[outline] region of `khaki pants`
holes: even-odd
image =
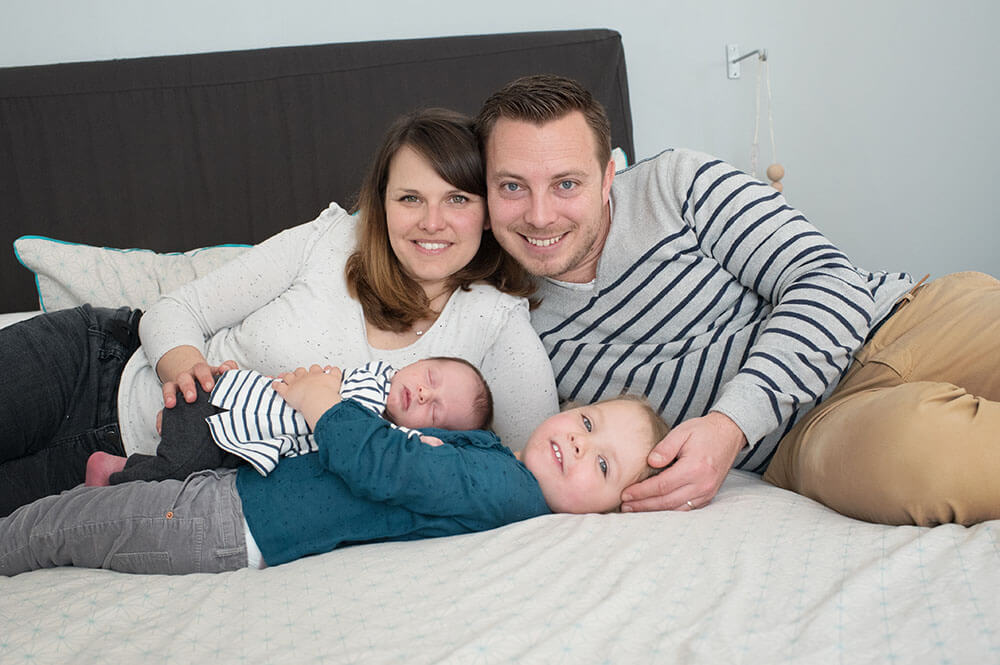
[[[965,272],[935,280],[910,295],[858,353],[853,365],[829,399],[812,410],[782,440],[764,476],[764,480],[814,499],[846,515],[878,523],[932,525],[949,522],[969,524],[1000,517],[1000,282],[986,274]]]

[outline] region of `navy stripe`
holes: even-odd
[[[783,335],[795,340],[807,347],[813,352],[821,354],[832,368],[839,371],[840,369],[833,357],[829,352],[819,347],[807,338],[789,329],[774,326],[770,326],[763,332],[761,336],[772,334]]]
[[[594,356],[594,357],[583,372],[579,380],[569,395],[568,399],[572,400],[576,399],[580,389],[586,384],[588,376],[593,372],[595,366],[604,355],[611,347],[611,345],[601,345],[600,349]],[[577,352],[583,348],[582,344],[577,350]],[[566,369],[570,367],[568,365]]]
[[[724,225],[716,241],[710,249],[710,253],[714,256],[716,252],[716,248],[728,232],[731,227],[739,221],[741,221],[745,213],[759,205],[772,201],[781,194],[776,191],[769,196],[759,198],[746,204],[728,219]]]
[[[806,386],[790,368],[778,358],[765,352],[757,351],[750,354],[751,359],[756,358],[762,358],[780,369],[801,391],[807,393],[813,400],[817,395]]]
[[[579,340],[595,329],[606,320],[618,312],[646,289],[660,273],[668,267],[668,262],[662,262],[655,266],[652,272],[634,287],[612,307],[608,309],[605,313],[598,317],[572,337],[560,339],[553,347],[549,354],[550,358],[558,352],[563,343],[572,340]],[[655,300],[649,300],[646,305],[633,319],[640,317],[655,306]],[[589,310],[582,310],[576,314],[581,315]],[[596,299],[591,299],[591,305],[596,304]]]
[[[759,183],[751,182],[747,182],[739,187],[731,191],[715,210],[708,219],[702,226],[702,230],[698,232],[699,242],[704,244],[712,229],[716,220],[724,211],[726,206],[741,193],[748,188],[761,185]]]
[[[823,247],[815,246],[814,247],[804,250],[787,262],[784,267],[773,280],[771,290],[769,297],[773,302],[777,297],[775,291],[782,282],[785,274],[789,271],[796,269],[803,263],[807,263],[804,259],[809,255],[824,249]],[[808,263],[812,263],[829,259],[839,259],[843,262],[827,263],[823,264],[833,269],[848,268],[846,257],[841,253],[833,248],[828,248],[834,251],[833,252],[810,257]]]
[[[720,160],[716,160],[707,162],[697,170],[684,197],[684,202],[681,208],[681,217],[686,216],[690,199],[693,195],[694,189],[700,176],[712,167],[723,162]]]
[[[678,377],[683,368],[684,362],[687,356],[681,356],[676,363],[670,383],[658,407],[658,411],[663,412],[666,408],[667,403],[673,395],[674,391],[676,388]]]
[[[725,256],[721,260],[722,264],[728,266],[731,264],[733,255],[742,245],[750,235],[757,231],[767,222],[777,215],[789,209],[786,205],[772,210],[748,224],[744,229],[730,244]],[[759,244],[747,255],[751,257],[758,251],[764,248],[765,244]],[[776,229],[771,230],[771,233],[789,224],[792,220],[788,220],[778,225]],[[745,261],[737,277],[741,279],[743,270],[747,268],[749,264]]]
[[[783,301],[783,305],[787,304],[791,305],[796,304],[820,310],[828,314],[837,320],[844,327],[845,331],[849,332],[856,340],[861,341],[863,337],[854,325],[849,322],[844,316],[832,308],[818,301],[793,299]]]
[[[561,330],[588,311],[602,298],[615,290],[639,268],[644,267],[650,257],[664,246],[686,235],[686,231],[682,230],[663,239],[657,243],[637,260],[611,284],[607,287],[601,290],[590,299],[586,305],[563,319],[559,324],[552,328],[539,334],[540,338],[544,341],[546,337]],[[694,246],[675,252],[673,256],[666,260],[661,260],[664,265],[684,254],[693,252],[696,248]]]
[[[751,288],[760,293],[760,283],[783,252],[803,238],[816,236],[823,237],[816,231],[806,231],[789,238],[768,255],[758,273]],[[785,271],[798,267],[797,260],[801,255],[792,260],[784,262],[783,267],[770,280],[772,286],[767,296],[773,303],[776,298],[775,290],[781,282],[781,278]],[[812,246],[806,250],[811,251]]]
[[[836,348],[845,349],[849,354],[853,351],[852,347],[842,344],[829,330],[822,326],[816,321],[797,312],[792,312],[781,310],[776,310],[772,315],[772,321],[780,317],[786,317],[805,322],[824,335],[831,343]]]
[[[696,203],[693,211],[696,216],[702,206],[716,188],[717,188],[723,183],[733,177],[741,175],[741,172],[737,171],[730,171],[718,177],[707,187],[705,191]]]
[[[819,291],[839,300],[846,306],[853,309],[867,321],[869,317],[869,313],[864,309],[847,298],[842,294],[834,290],[822,285],[813,283],[796,283],[787,288],[784,293],[785,297],[794,292],[801,289],[807,289],[811,291]]]
[[[681,421],[687,419],[687,413],[697,392],[697,387],[701,385],[700,382],[711,347],[704,347],[699,355],[694,377],[690,384],[688,394],[678,413],[678,419]]]

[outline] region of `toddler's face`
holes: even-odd
[[[652,429],[644,409],[634,402],[616,400],[569,410],[548,418],[533,432],[520,457],[538,481],[547,504],[555,512],[582,513],[602,513],[617,509],[621,503],[621,494],[624,488],[644,478],[648,469],[646,459],[654,443]]]
[[[386,417],[397,425],[412,428],[433,427],[454,430],[464,430],[477,429],[480,423],[474,408],[475,398],[482,393],[482,384],[475,371],[460,362],[435,359],[418,361],[400,369],[392,378],[386,408]]]

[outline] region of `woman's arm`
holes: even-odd
[[[494,428],[506,446],[518,451],[524,447],[531,433],[543,420],[558,412],[558,398],[552,368],[543,346],[531,324],[526,303],[513,309],[491,348],[486,352],[480,369],[494,396],[495,410]]]
[[[194,397],[194,381],[198,381],[204,389],[210,390],[214,382],[213,373],[238,366],[236,360],[229,360],[218,366],[211,366],[205,357],[208,340],[221,330],[238,324],[284,293],[294,282],[317,233],[333,217],[347,215],[338,206],[330,206],[317,220],[288,229],[266,240],[209,274],[161,297],[144,315],[140,324],[140,335],[145,353],[164,385],[164,403],[171,407],[177,389],[183,390],[187,401]]]

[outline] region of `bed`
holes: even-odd
[[[746,473],[733,471],[710,506],[688,513],[545,516],[482,533],[422,541],[355,546],[261,571],[185,576],[144,576],[65,568],[0,579],[0,663],[162,662],[277,663],[974,663],[1000,662],[1000,520],[971,527],[887,527],[852,520]],[[486,94],[518,74],[546,71],[574,76],[590,86],[611,112],[614,141],[627,159],[635,159],[622,36],[611,30],[579,30],[311,46],[0,70],[0,234],[6,250],[0,253],[0,324],[81,301],[139,306],[287,226],[312,218],[331,200],[350,202],[371,146],[392,117],[414,106],[443,105],[473,113]]]

